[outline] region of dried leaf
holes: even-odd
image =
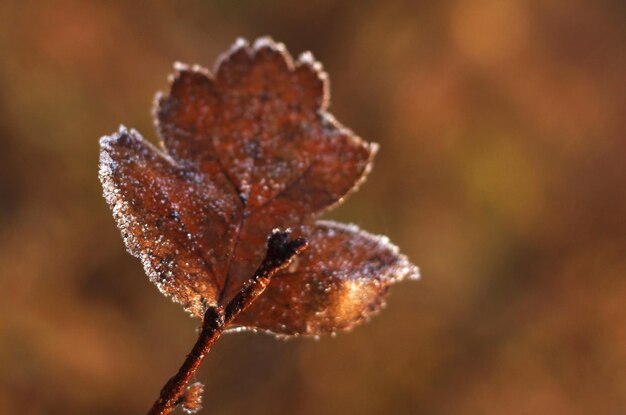
[[[303,236],[311,242],[308,250],[287,270],[274,277],[267,291],[233,323],[239,327],[257,328],[287,335],[303,334],[314,335],[350,327],[378,309],[390,284],[407,277],[417,278],[417,270],[383,238],[371,236],[354,227],[314,221],[325,210],[338,203],[364,180],[378,146],[364,142],[327,114],[328,90],[326,74],[308,52],[293,62],[283,45],[264,37],[251,46],[240,40],[217,62],[214,78],[206,69],[178,64],[169,95],[158,97],[155,112],[158,130],[162,138],[159,150],[144,140],[137,132],[122,127],[118,133],[101,140],[100,176],[105,195],[130,252],[141,259],[149,278],[165,293],[184,306],[190,313],[201,318],[207,305],[227,304],[264,258],[266,238],[274,228],[293,228],[295,236]]]
[[[392,284],[407,276],[417,277],[419,271],[398,253],[397,248],[389,243],[387,238],[372,235],[360,230],[354,225],[346,225],[328,221],[318,221],[315,225],[299,227],[299,233],[309,241],[309,248],[302,253],[292,267],[276,275],[265,292],[233,322],[235,326],[252,329],[259,328],[280,335],[316,335],[349,328],[367,319],[384,305],[384,295]]]
[[[200,382],[196,382],[186,387],[184,394],[181,396],[180,400],[181,400],[180,404],[185,412],[191,414],[196,413],[202,409],[202,395],[204,391],[204,385]]]

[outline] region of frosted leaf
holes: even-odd
[[[100,173],[104,194],[130,253],[140,258],[147,274],[162,292],[171,296],[193,314],[201,316],[206,305],[216,303],[226,267],[222,258],[229,256],[227,240],[234,238],[235,227],[231,219],[241,216],[241,207],[238,198],[230,192],[220,188],[207,177],[189,169],[184,168],[148,143],[135,131],[122,127],[118,133],[101,139]]]
[[[185,412],[190,414],[194,414],[198,412],[202,409],[202,395],[204,391],[204,385],[200,382],[195,382],[187,387],[181,397],[181,402],[180,404]]]
[[[339,203],[362,183],[370,169],[378,145],[365,142],[337,122],[327,110],[329,99],[327,76],[312,55],[305,53],[295,63],[284,46],[264,37],[252,44],[240,39],[218,60],[214,76],[205,68],[176,63],[176,72],[170,79],[170,92],[157,96],[154,112],[156,126],[161,138],[160,150],[146,142],[136,131],[121,128],[119,132],[101,140],[100,176],[104,193],[130,252],[140,258],[149,277],[162,291],[184,306],[191,314],[201,318],[207,305],[226,305],[245,281],[251,277],[265,255],[267,237],[274,228],[292,228],[322,244],[320,228],[329,241],[354,236],[355,240],[379,246],[388,256],[388,266],[380,268],[380,276],[371,261],[359,265],[363,278],[354,279],[352,289],[356,294],[362,285],[368,290],[371,284],[384,285],[401,278],[400,266],[407,261],[381,240],[355,230],[334,225],[312,225],[322,212]],[[263,322],[258,328],[284,333],[299,332],[286,324],[279,331]],[[307,291],[293,291],[289,301],[302,304]],[[339,275],[321,269],[316,277],[338,281]],[[337,255],[311,246],[309,265],[314,252],[322,260],[321,252]],[[369,314],[363,311],[358,319]],[[307,263],[304,258],[295,263]]]
[[[234,321],[233,328],[252,327],[283,335],[301,335],[314,336],[346,329],[366,320],[384,306],[385,295],[391,285],[404,279],[419,279],[419,270],[399,253],[397,247],[389,243],[387,238],[366,233],[353,225],[345,225],[328,221],[319,221],[314,225],[304,226],[294,231],[294,235],[304,236],[309,242],[309,248],[299,255],[292,266],[274,276],[264,294],[260,297]]]

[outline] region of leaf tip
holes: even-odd
[[[406,279],[416,281],[420,279],[421,279],[421,273],[419,267],[416,266],[412,264],[408,264],[404,275]]]
[[[246,48],[249,46],[249,41],[246,39],[242,37],[237,37],[235,41],[231,46],[230,50],[231,52],[239,49]]]
[[[276,41],[270,36],[266,35],[256,39],[254,42],[253,47],[254,50],[257,51],[265,48],[275,50],[282,52],[286,52],[286,48],[284,44]]]
[[[368,143],[370,154],[370,162],[378,152],[380,150],[380,146],[378,143],[374,142],[370,142]]]
[[[175,61],[173,64],[173,67],[175,71],[180,72],[185,71],[189,69],[189,65],[179,61]]]
[[[111,149],[112,144],[119,140],[121,136],[129,134],[128,128],[124,124],[120,124],[117,131],[112,134],[102,136],[99,141],[100,148],[102,152],[106,151]]]

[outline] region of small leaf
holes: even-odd
[[[267,289],[254,303],[235,320],[234,325],[253,329],[257,328],[280,335],[316,335],[347,329],[367,319],[384,305],[384,296],[391,285],[404,277],[418,278],[420,272],[384,237],[371,235],[352,225],[345,225],[329,221],[318,221],[315,225],[300,227],[299,234],[309,241],[309,248],[298,257],[294,265],[276,275]]]
[[[181,397],[181,402],[180,404],[185,412],[192,414],[196,413],[202,409],[202,395],[204,391],[204,385],[200,382],[196,382],[186,387],[184,394]]]
[[[315,221],[322,212],[341,202],[347,194],[355,190],[369,172],[377,146],[363,141],[338,123],[328,112],[327,76],[308,52],[294,62],[282,45],[262,37],[251,46],[240,40],[218,60],[214,77],[206,69],[178,64],[168,95],[158,96],[154,113],[162,140],[158,149],[147,142],[135,131],[122,127],[119,132],[101,140],[100,176],[104,193],[130,252],[141,259],[150,280],[197,318],[202,316],[207,306],[226,305],[260,264],[266,252],[265,241],[274,228],[289,228],[310,242],[309,248],[289,268],[273,278],[266,292],[232,324],[239,327],[256,328],[286,335],[313,335],[349,328],[380,308],[389,285],[404,278],[417,276],[417,269],[383,238],[370,235],[354,227]]]

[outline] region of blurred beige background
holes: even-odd
[[[240,35],[250,39],[267,34],[284,43],[294,55],[309,49],[323,62],[332,82],[332,113],[366,140],[379,142],[382,148],[367,184],[329,217],[354,222],[371,232],[386,233],[422,270],[423,280],[394,287],[386,310],[371,323],[333,338],[282,342],[263,335],[237,334],[221,338],[198,374],[206,386],[206,414],[626,414],[626,5],[620,1],[549,0],[347,1],[292,2],[230,1],[199,2],[37,1],[2,0],[0,16],[0,414],[139,414],[145,412],[193,344],[197,322],[158,292],[146,278],[138,261],[126,254],[97,179],[98,138],[125,123],[155,140],[150,113],[154,92],[165,89],[173,60],[212,66],[216,57]]]

